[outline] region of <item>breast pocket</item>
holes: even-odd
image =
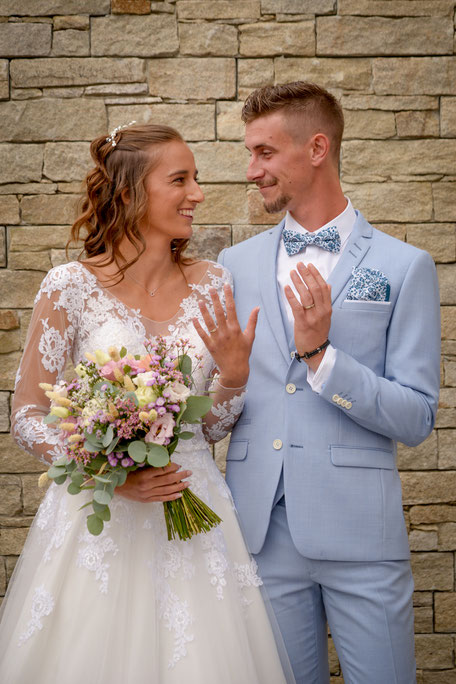
[[[343,300],[341,304],[340,308],[347,311],[358,312],[370,312],[378,314],[389,315],[391,312],[392,302],[355,300]]]

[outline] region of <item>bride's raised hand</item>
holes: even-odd
[[[200,310],[207,328],[207,333],[196,317],[192,320],[195,328],[211,355],[220,373],[220,383],[225,387],[241,387],[246,384],[249,373],[249,358],[254,340],[259,310],[259,307],[254,308],[249,317],[245,331],[241,329],[237,318],[233,294],[230,286],[225,284],[224,289],[226,309],[226,315],[216,290],[212,288],[209,291],[214,309],[215,321],[204,302],[199,303]]]

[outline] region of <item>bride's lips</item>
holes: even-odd
[[[187,218],[191,220],[193,219],[194,209],[190,208],[188,209],[182,209],[178,210],[178,214]]]

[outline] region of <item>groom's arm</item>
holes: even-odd
[[[387,332],[384,374],[381,378],[370,369],[345,352],[337,350],[335,362],[319,396],[340,408],[349,417],[361,426],[411,446],[417,445],[427,437],[433,428],[437,409],[440,379],[440,313],[438,284],[435,266],[430,256],[424,252],[419,252],[409,268],[396,301]],[[342,397],[345,401],[345,406],[336,402]]]

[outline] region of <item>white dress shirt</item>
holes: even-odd
[[[294,321],[292,311],[284,292],[285,285],[290,285],[299,299],[290,277],[290,271],[296,269],[298,262],[311,263],[316,267],[324,279],[327,280],[338,262],[351,234],[356,218],[356,214],[350,199],[346,198],[348,203],[343,212],[312,233],[317,234],[325,228],[334,226],[338,230],[341,241],[341,248],[339,253],[330,252],[315,245],[308,246],[296,255],[288,256],[282,239],[279,246],[277,258],[277,278],[279,286],[279,290],[289,321],[293,327]],[[330,374],[335,362],[337,352],[332,345],[329,345],[317,371],[313,372],[308,366],[307,373],[307,380],[314,391],[319,393]],[[309,232],[301,225],[287,212],[285,219],[285,229],[291,230],[305,234]]]

